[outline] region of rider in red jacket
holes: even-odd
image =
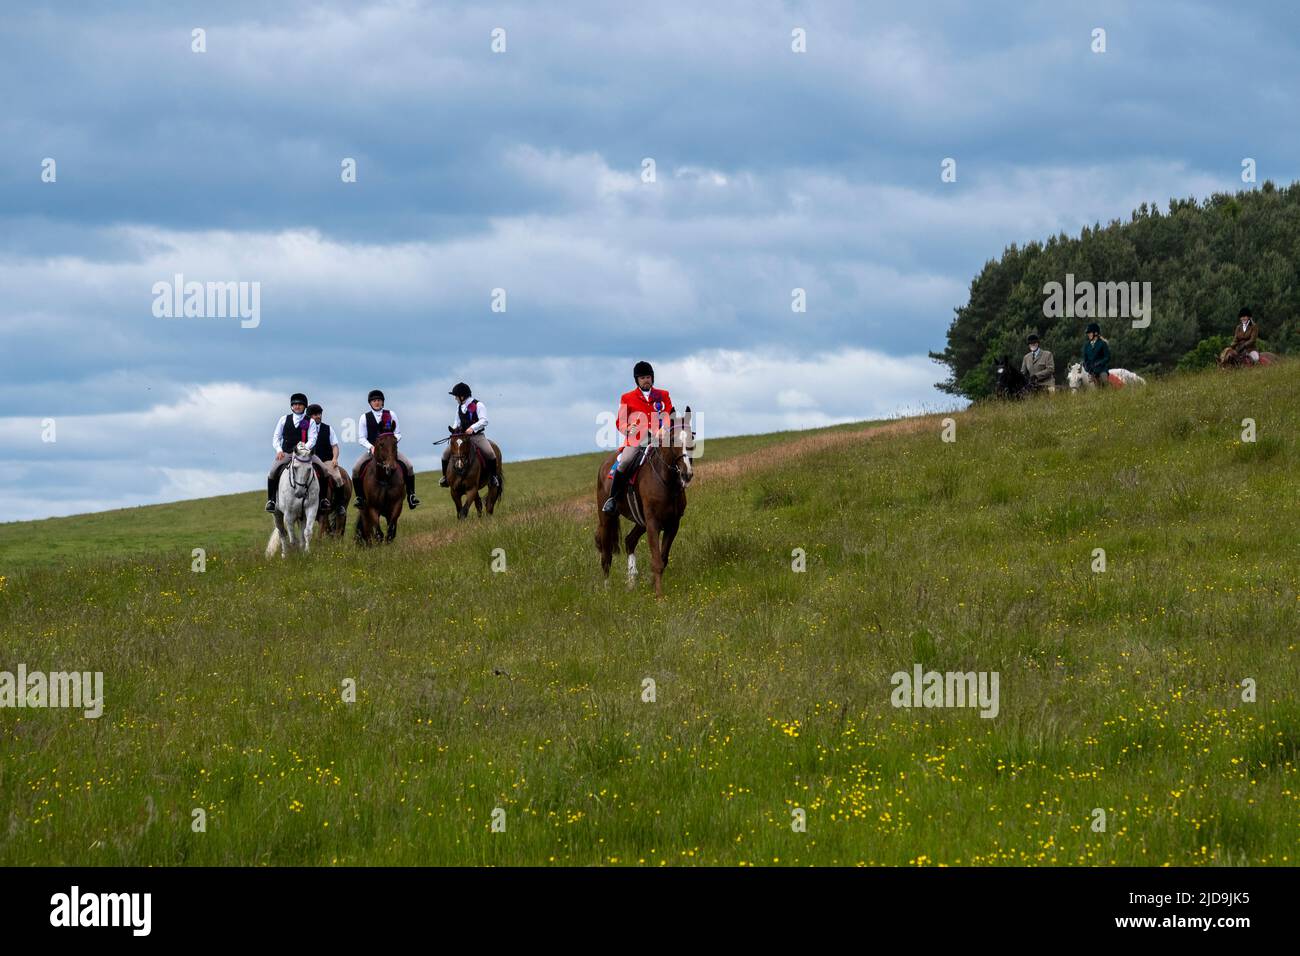
[[[606,514],[616,511],[618,497],[624,489],[630,468],[640,453],[661,431],[669,426],[673,408],[669,394],[666,390],[654,387],[654,372],[649,362],[641,361],[634,366],[634,380],[637,387],[621,395],[617,423],[618,431],[624,438],[614,474],[609,497],[601,508]]]

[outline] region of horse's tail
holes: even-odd
[[[599,522],[595,535],[595,546],[599,552],[603,553],[605,538],[607,534],[610,542],[610,554],[617,554],[621,551],[617,524],[602,513],[600,513]]]
[[[265,554],[266,558],[271,558],[280,548],[280,533],[278,527],[272,530],[266,549]]]

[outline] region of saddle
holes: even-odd
[[[646,461],[650,446],[646,446],[641,451],[629,469],[627,484],[629,491],[636,483],[640,469]],[[617,456],[610,465],[609,476],[612,479],[617,469]]]

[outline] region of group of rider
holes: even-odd
[[[1020,372],[1026,379],[1030,389],[1055,393],[1055,361],[1051,352],[1041,347],[1038,334],[1030,334],[1027,339],[1028,351],[1022,360]],[[1111,352],[1107,340],[1103,337],[1098,323],[1092,322],[1086,326],[1086,338],[1082,352],[1082,369],[1099,386],[1108,386],[1111,363]],[[1243,362],[1259,363],[1258,328],[1248,307],[1243,307],[1239,312],[1231,348]]]
[[[323,408],[318,404],[308,404],[307,396],[299,391],[290,396],[290,412],[278,419],[273,434],[274,463],[268,475],[266,512],[274,512],[280,476],[300,442],[309,446],[321,491],[320,512],[346,511],[347,501],[332,502],[330,489],[344,485],[338,465],[340,448],[333,430],[323,420]],[[617,424],[623,443],[614,466],[610,494],[602,510],[613,512],[639,454],[665,425],[674,411],[668,391],[654,386],[654,371],[649,362],[639,361],[632,369],[636,387],[621,396]],[[461,381],[449,393],[457,403],[448,431],[452,436],[463,435],[482,454],[490,486],[500,487],[500,471],[496,451],[484,433],[488,423],[485,405],[473,397],[470,387]],[[362,475],[373,457],[374,445],[382,434],[392,434],[396,443],[402,439],[397,415],[386,406],[383,390],[375,389],[368,394],[369,407],[359,420],[357,437],[364,451],[353,467],[351,475],[358,509],[365,506]],[[414,466],[399,450],[397,457],[403,470],[408,506],[417,507]],[[448,487],[447,469],[452,450],[449,443],[442,456],[441,487]]]
[[[339,466],[339,445],[333,430],[323,420],[323,408],[318,404],[309,404],[305,394],[298,392],[290,396],[290,411],[278,420],[273,433],[275,461],[268,475],[266,512],[274,512],[280,475],[301,441],[310,448],[319,484],[321,513],[346,511],[347,501],[333,502],[330,489],[344,485]],[[365,508],[362,477],[374,454],[374,444],[382,434],[392,434],[395,442],[400,444],[401,434],[398,416],[387,406],[383,390],[372,389],[368,396],[368,408],[358,420],[358,442],[364,448],[351,473],[357,508]],[[484,433],[488,421],[484,404],[474,398],[468,385],[460,381],[448,393],[455,399],[456,409],[448,428],[451,435],[464,435],[482,453],[491,484],[499,486],[500,480],[496,451]],[[397,458],[402,469],[409,508],[416,508],[420,503],[415,493],[415,469],[405,455],[398,451]],[[447,469],[451,452],[450,443],[443,453],[441,486],[448,486]]]

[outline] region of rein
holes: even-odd
[[[683,488],[682,480],[683,474],[677,463],[670,465],[666,462],[657,445],[651,447],[643,460],[643,466],[649,464],[651,471],[667,489],[675,494]],[[672,481],[672,476],[676,476],[676,481]]]
[[[295,455],[288,469],[290,484],[296,498],[305,498],[307,494],[315,470],[311,466],[311,460],[299,458]],[[308,478],[300,483],[295,478],[295,465],[306,465],[309,469]]]
[[[376,475],[376,480],[380,487],[386,490],[390,486],[393,473],[400,470],[398,467],[399,463],[396,452],[396,443],[393,444],[391,461],[381,461],[377,453],[379,446],[376,442],[371,454],[371,464]]]

